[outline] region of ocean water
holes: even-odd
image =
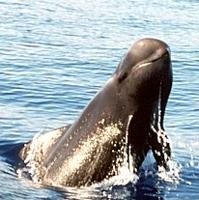
[[[171,50],[174,79],[172,91],[169,100],[165,120],[165,128],[172,142],[172,159],[175,164],[174,168],[177,178],[161,179],[155,175],[145,174],[135,183],[131,180],[125,182],[125,177],[116,177],[112,180],[93,186],[84,188],[50,188],[38,186],[26,179],[17,175],[13,166],[6,162],[4,157],[0,156],[0,199],[46,199],[153,199],[170,200],[185,199],[199,200],[199,80],[199,11],[199,0],[170,0],[166,1],[150,0],[101,0],[92,1],[58,0],[54,1],[44,0],[37,1],[27,0],[0,0],[0,152],[6,151],[12,144],[29,141],[35,135],[73,122],[85,106],[111,75],[130,44],[143,37],[153,37],[163,40],[170,46]]]

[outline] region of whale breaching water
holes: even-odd
[[[103,87],[84,109],[78,118],[71,124],[33,138],[33,140],[23,145],[19,155],[25,164],[25,168],[30,175],[33,181],[44,185],[61,186],[84,186],[99,182],[105,179],[118,174],[118,170],[124,161],[125,153],[127,156],[128,167],[136,174],[150,149],[153,153],[157,166],[167,169],[169,168],[168,162],[171,155],[171,150],[169,141],[164,129],[163,124],[166,106],[171,89],[172,83],[172,71],[170,55],[170,51],[168,45],[162,41],[151,38],[145,38],[135,42],[128,50],[121,60],[113,74]]]

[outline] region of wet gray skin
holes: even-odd
[[[41,165],[45,169],[41,179],[43,184],[55,185],[76,186],[89,185],[115,175],[119,172],[117,170],[123,161],[124,157],[124,148],[128,156],[134,158],[132,163],[128,158],[129,166],[135,173],[139,169],[149,149],[151,149],[158,165],[168,169],[168,162],[171,153],[169,143],[163,127],[164,114],[172,83],[172,72],[169,47],[163,42],[159,40],[150,38],[146,38],[138,41],[132,45],[122,59],[112,76],[101,90],[90,102],[76,121],[69,127],[59,130],[63,133],[57,140],[54,145],[49,148],[46,155],[44,155]],[[75,156],[84,156],[80,154],[82,153],[86,143],[90,147],[89,156],[85,157],[85,162],[74,165],[74,171],[71,166],[66,166],[67,160],[71,159]],[[106,133],[110,135],[108,140],[100,139],[100,134],[103,134],[103,130],[116,124],[119,134]],[[23,159],[25,159],[28,148],[23,150]],[[96,139],[97,142],[92,142]]]

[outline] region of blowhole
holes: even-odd
[[[127,78],[128,74],[129,73],[125,72],[123,74],[122,72],[119,76],[118,81],[120,84],[122,82]]]

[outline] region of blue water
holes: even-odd
[[[167,108],[165,120],[165,127],[172,142],[172,157],[179,171],[178,181],[174,182],[165,181],[155,177],[148,176],[142,179],[135,185],[130,182],[125,185],[121,184],[107,183],[98,186],[78,189],[74,188],[42,188],[23,178],[18,177],[13,166],[6,162],[4,157],[0,157],[0,199],[144,199],[155,199],[168,200],[185,199],[199,200],[199,194],[199,70],[199,10],[199,0],[170,0],[166,1],[152,0],[102,0],[90,1],[58,0],[54,1],[46,0],[35,1],[11,0],[0,0],[0,141],[1,147],[0,151],[4,151],[11,144],[28,141],[36,134],[73,122],[88,102],[103,85],[106,80],[111,76],[121,58],[131,43],[138,39],[148,36],[158,38],[168,43],[171,48],[174,78],[172,91]]]

